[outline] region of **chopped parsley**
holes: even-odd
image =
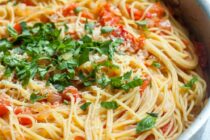
[[[135,78],[134,80],[129,82],[122,86],[122,90],[123,89],[127,91],[130,89],[140,86],[143,84],[143,80],[139,78]]]
[[[3,52],[7,51],[12,48],[12,43],[5,39],[1,39],[0,42],[0,51]]]
[[[32,93],[30,97],[30,101],[33,103],[38,102],[36,101],[40,101],[46,98],[46,96],[38,95],[34,93]]]
[[[109,102],[101,102],[101,106],[104,108],[109,109],[117,109],[118,107],[118,105],[116,101],[111,101]]]
[[[148,116],[147,116],[138,123],[137,122],[136,132],[139,133],[152,129],[155,125],[157,118],[158,117],[156,113],[148,113]]]
[[[194,76],[192,79],[185,84],[184,85],[185,88],[189,88],[192,89],[194,84],[198,81],[198,77]]]
[[[152,63],[152,67],[153,66],[157,68],[161,68],[161,64],[155,61]]]
[[[77,7],[74,9],[74,13],[77,14],[82,11],[82,8],[81,7]]]
[[[148,22],[145,20],[141,20],[143,21],[136,21],[136,24],[144,30],[148,30],[147,26]]]
[[[85,27],[84,27],[86,32],[90,34],[94,33],[93,32],[93,31],[95,24],[94,22],[88,22],[86,19]]]
[[[101,33],[103,34],[112,32],[114,29],[113,27],[109,26],[105,26],[101,28]]]
[[[102,77],[98,79],[97,82],[102,88],[104,88],[109,84],[111,80],[105,75],[104,74],[101,76]]]
[[[88,108],[91,103],[92,102],[87,102],[83,104],[80,108],[84,111]]]
[[[69,105],[69,101],[65,100],[64,99],[63,104],[68,105]]]
[[[130,76],[131,78],[132,71],[128,71],[130,72],[125,73],[123,76],[111,78],[111,79],[110,83],[112,88],[118,89],[122,89],[126,91],[131,90],[129,89],[134,88],[142,85],[143,81],[143,80],[139,78],[134,78],[131,82],[130,80]]]
[[[7,30],[10,36],[16,39],[18,37],[18,33],[17,32],[12,26],[13,25],[8,25],[7,28]]]
[[[0,63],[5,67],[4,78],[9,77],[13,72],[16,77],[23,85],[27,85],[31,79],[38,79],[47,81],[47,85],[52,84],[56,88],[58,92],[62,92],[65,88],[75,83],[75,76],[79,77],[79,81],[85,86],[89,86],[97,84],[104,88],[109,86],[113,89],[118,89],[127,91],[142,84],[142,80],[138,78],[131,79],[132,71],[127,72],[121,76],[111,77],[107,76],[103,72],[99,74],[101,68],[106,67],[112,70],[118,69],[118,66],[114,65],[112,62],[117,47],[123,43],[123,40],[118,38],[113,38],[112,40],[100,41],[93,41],[91,34],[94,27],[94,23],[86,21],[85,25],[85,29],[88,34],[77,40],[73,39],[68,35],[61,39],[61,29],[57,28],[53,23],[37,23],[32,26],[27,26],[26,22],[19,23],[21,27],[22,31],[19,35],[12,26],[8,25],[8,34],[16,40],[9,41],[5,39],[0,39]],[[93,70],[89,73],[85,73],[81,71],[76,71],[77,68],[90,60],[89,56],[97,53],[100,55],[105,55],[109,58],[105,61],[97,64],[92,64]],[[41,100],[43,97],[32,93],[31,98],[32,102]],[[111,32],[114,28],[107,26],[102,27],[102,32],[105,33]],[[17,57],[17,55],[22,55],[26,53],[28,57],[25,58]],[[110,104],[116,106],[115,102],[109,103]],[[68,25],[60,24],[60,26],[66,26]],[[101,103],[106,106],[106,103]],[[15,53],[16,55],[12,55]]]

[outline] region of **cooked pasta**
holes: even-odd
[[[162,2],[152,0],[37,0],[5,0],[0,3],[0,129],[0,140],[129,140],[172,140],[177,138],[193,121],[202,108],[206,89],[206,84],[202,77],[202,73],[198,65],[198,58],[195,52],[193,43],[189,39],[187,31],[174,19],[169,11]]]

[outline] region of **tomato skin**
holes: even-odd
[[[143,83],[140,87],[140,94],[142,94],[149,85],[151,83],[151,79],[146,79],[146,81],[145,79]]]
[[[51,103],[52,104],[57,103],[61,103],[62,101],[62,96],[59,94],[49,93],[47,96],[47,101]]]
[[[134,42],[134,36],[125,30],[123,26],[121,25],[117,27],[119,28],[117,29],[112,33],[114,35],[112,36],[118,37],[122,37],[126,40],[130,40],[130,41]]]
[[[30,109],[28,108],[16,107],[14,110],[14,112],[16,115],[23,114],[31,113]],[[18,120],[21,125],[31,125],[32,123],[31,119],[27,117],[23,117],[21,116],[17,118],[19,119]]]
[[[125,30],[123,26],[121,25],[120,24],[116,30],[112,32],[112,35],[116,37],[121,37],[125,39],[123,40],[130,41],[132,45],[132,48],[136,51],[143,47],[144,45],[145,37],[143,35],[138,38],[135,38],[132,34]]]
[[[167,132],[170,126],[170,124],[171,122],[168,123],[164,125],[164,126],[160,128],[164,135],[166,132]],[[174,127],[173,125],[171,129],[169,132],[169,134],[173,131]]]
[[[73,10],[77,7],[77,4],[74,3],[68,6],[68,7],[63,10],[63,16],[68,16],[75,13],[74,12]]]
[[[30,0],[22,0],[22,2],[26,4],[28,6],[35,6],[35,4]]]
[[[9,112],[8,108],[6,107],[9,106],[10,106],[10,102],[4,99],[5,98],[0,98],[0,117],[4,117],[3,116],[8,114]]]
[[[9,113],[9,111],[5,105],[0,103],[0,117],[2,117],[7,114]]]
[[[82,98],[81,97],[79,94],[79,93],[78,89],[73,86],[68,86],[70,87],[66,87],[62,93],[62,95],[61,95],[64,101],[65,100],[70,101],[71,100],[70,95],[69,97],[67,93],[71,93],[73,96],[75,100],[75,102],[78,98]]]
[[[161,128],[161,129],[163,133],[164,134],[165,134],[169,127],[169,124],[171,123],[167,123],[166,125]]]
[[[148,136],[145,140],[155,140],[154,134],[153,136],[152,134]]]
[[[143,13],[143,12],[138,9],[134,8],[133,11],[135,21],[136,20],[138,20],[142,17]],[[126,5],[127,10],[129,14],[130,16],[131,14],[131,7],[130,9],[129,5]]]
[[[81,13],[83,14],[81,16],[88,19],[94,19],[94,17],[92,13],[86,11]]]
[[[155,17],[162,18],[164,16],[165,12],[164,7],[160,4],[162,3],[159,2],[155,3],[149,11],[149,13],[147,13],[146,17],[149,18]]]
[[[32,111],[28,108],[19,107],[15,107],[14,112],[16,115],[21,114],[30,114],[31,112]]]
[[[15,109],[14,112],[16,115],[19,114],[23,113],[23,109],[19,107]]]
[[[118,22],[119,24],[120,18],[115,16],[111,13],[106,11],[105,10],[102,14],[101,12],[101,16],[99,17],[101,17],[99,21],[102,26],[109,25],[116,25]]]
[[[22,26],[18,23],[14,25],[14,28],[19,34],[22,33]]]
[[[111,8],[109,4],[105,4],[99,14],[100,19],[99,20],[99,21],[102,26],[109,25],[115,25],[119,23],[120,19],[120,17],[116,15],[115,14],[113,10]]]
[[[27,117],[19,117],[18,120],[21,125],[31,125],[32,123],[31,119]]]
[[[140,10],[136,9],[134,9],[134,16],[135,20],[139,20],[142,16],[142,12]]]
[[[86,139],[81,136],[77,136],[73,139],[76,140],[84,140]]]
[[[136,47],[138,47],[135,49],[143,48],[143,45],[144,47],[146,37],[143,35],[141,35],[137,40],[138,42],[136,43],[138,43]]]

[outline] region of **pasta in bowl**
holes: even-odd
[[[194,45],[190,40],[187,32],[173,17],[163,3],[150,0],[141,1],[133,0],[129,1],[109,0],[61,1],[57,0],[37,1],[33,0],[29,1],[19,1],[3,2],[0,6],[0,60],[1,64],[0,99],[0,135],[2,139],[27,139],[42,140],[51,139],[78,140],[121,139],[130,140],[176,139],[192,123],[203,106],[206,88],[206,83],[203,79]]]

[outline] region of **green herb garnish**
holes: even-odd
[[[113,27],[109,26],[105,26],[101,28],[101,33],[103,34],[112,32],[114,29]]]
[[[190,81],[185,84],[184,85],[185,88],[189,88],[192,89],[194,84],[198,81],[198,77],[194,76]]]
[[[104,108],[109,109],[117,109],[118,107],[118,105],[116,101],[111,101],[109,102],[101,102],[101,106]]]
[[[12,48],[12,43],[5,39],[1,39],[0,42],[0,51],[4,51],[3,52],[7,51]]]
[[[152,67],[153,66],[157,68],[161,68],[161,64],[155,61],[155,62],[152,63]]]
[[[91,103],[92,102],[87,102],[83,104],[80,108],[84,111],[88,108]]]
[[[82,11],[82,8],[81,7],[77,7],[74,9],[74,13],[77,14]]]
[[[10,41],[5,39],[0,39],[0,63],[5,67],[5,71],[4,76],[9,77],[13,72],[17,78],[25,87],[31,79],[45,80],[47,81],[47,85],[52,84],[56,88],[58,92],[62,92],[65,88],[73,84],[74,76],[79,76],[80,80],[84,86],[90,86],[94,84],[98,84],[104,87],[110,85],[112,78],[105,77],[105,75],[97,77],[96,74],[100,67],[117,68],[117,66],[113,65],[111,62],[114,56],[117,47],[123,43],[123,39],[113,38],[112,40],[100,41],[94,41],[90,35],[85,35],[80,39],[76,40],[67,35],[66,37],[62,38],[60,34],[61,34],[61,29],[56,27],[54,23],[37,23],[32,26],[27,26],[26,22],[22,22],[18,24],[20,24],[22,31],[19,35],[12,26],[8,24],[8,32],[15,40]],[[98,53],[100,55],[104,55],[108,56],[108,60],[102,63],[97,64],[93,71],[88,74],[81,72],[76,72],[76,69],[80,66],[89,61],[89,55]],[[85,27],[86,33],[91,33],[94,27],[94,23],[90,22],[86,22]],[[28,58],[21,58],[14,54],[22,55],[27,54]],[[64,26],[66,29],[66,24],[59,24],[59,26]],[[122,81],[122,85],[121,86],[127,82]],[[127,78],[121,79],[123,80]]]
[[[68,105],[69,105],[69,101],[65,100],[64,99],[63,104]]]
[[[102,88],[105,88],[110,82],[111,81],[107,76],[103,75],[102,74],[101,78],[98,79],[97,82]]]
[[[149,113],[148,112],[148,116],[140,121],[141,122],[137,123],[136,132],[139,133],[152,129],[155,125],[157,119],[157,115],[155,115],[152,113],[153,114]]]
[[[92,34],[93,32],[93,28],[94,30],[95,23],[91,22],[88,22],[86,19],[85,27],[84,27],[86,32]]]
[[[46,98],[46,96],[38,95],[34,93],[32,93],[30,97],[30,101],[33,103],[38,102],[36,101],[40,101]]]
[[[133,81],[129,82],[122,86],[122,90],[123,89],[127,91],[130,89],[140,86],[143,84],[143,80],[139,78],[134,79]]]
[[[12,26],[13,25],[8,25],[7,28],[7,30],[10,36],[16,39],[18,37],[18,33],[17,32]]]
[[[142,28],[144,30],[148,30],[147,26],[148,22],[145,20],[141,20],[143,21],[136,21],[136,24]]]

